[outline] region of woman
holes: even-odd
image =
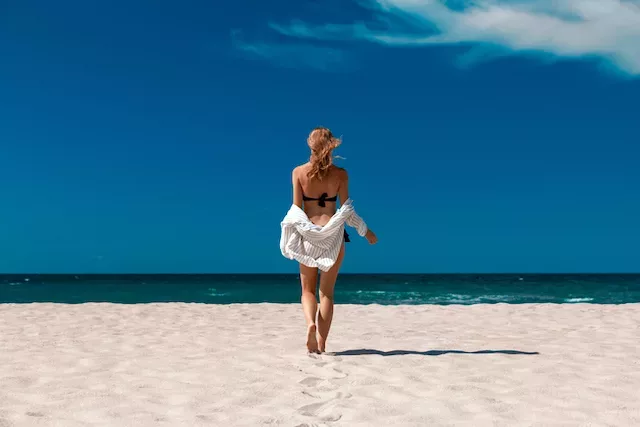
[[[356,213],[349,198],[348,179],[347,171],[332,164],[332,152],[340,144],[340,140],[334,137],[328,128],[316,128],[309,134],[308,143],[312,153],[309,162],[294,169],[292,174],[293,192],[293,203],[287,215],[282,222],[281,251],[284,256],[299,261],[302,292],[301,300],[307,327],[307,350],[312,353],[325,352],[327,339],[333,316],[333,305],[334,287],[344,255],[344,242],[349,242],[349,237],[344,228],[345,223],[353,227],[373,245],[378,241],[376,236]],[[316,289],[319,271],[323,271],[320,275],[320,301],[319,310],[316,296]],[[342,207],[337,209],[338,197]]]

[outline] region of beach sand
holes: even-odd
[[[640,304],[613,306],[579,304],[571,305],[381,306],[337,305],[328,349],[335,355],[307,356],[304,343],[306,329],[299,305],[256,304],[227,306],[172,303],[136,305],[94,304],[69,305],[51,304],[0,305],[0,426],[245,426],[268,425],[299,426],[463,426],[639,426],[640,418]]]

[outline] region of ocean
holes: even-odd
[[[640,303],[640,274],[442,274],[341,274],[337,280],[335,298],[336,303],[397,305],[402,304],[463,304],[582,303],[609,304]],[[174,302],[218,304],[245,303],[298,303],[300,298],[299,277],[295,274],[232,274],[210,275],[138,275],[0,275],[0,303],[21,303],[44,302],[66,303],[105,302],[130,304],[141,303]]]

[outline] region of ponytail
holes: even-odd
[[[310,160],[311,168],[307,175],[311,179],[317,178],[318,180],[322,180],[326,175],[333,163],[333,158],[332,153],[334,149],[340,145],[341,141],[333,136],[329,129],[323,128],[315,128],[309,136],[308,141],[311,152]]]

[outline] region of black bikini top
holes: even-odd
[[[312,198],[308,197],[303,194],[303,201],[318,201],[318,205],[321,207],[325,207],[326,206],[325,202],[336,202],[338,196],[331,197],[329,198],[327,193],[323,193],[319,198]]]

